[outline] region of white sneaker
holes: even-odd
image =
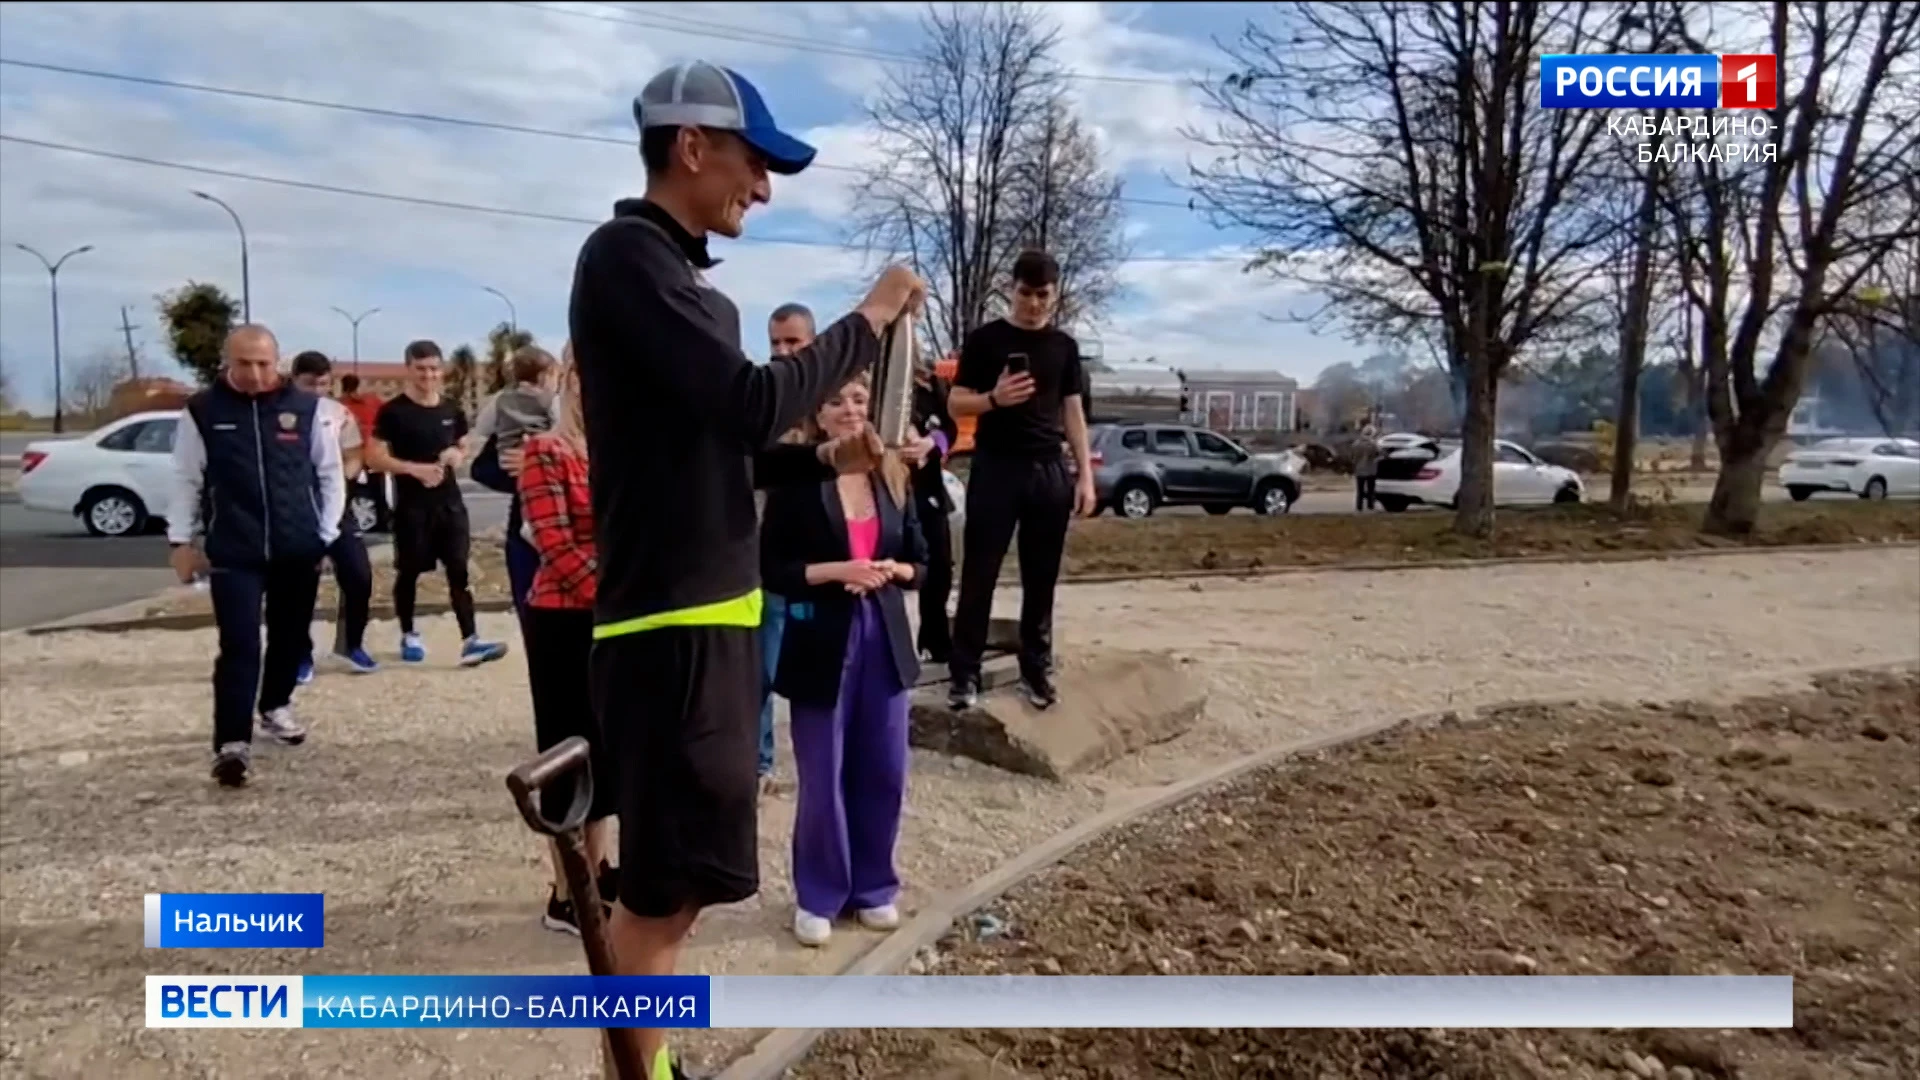
[[[308,735],[305,727],[298,721],[290,706],[283,706],[263,714],[258,720],[258,729],[280,743],[287,745],[300,745]]]
[[[830,940],[832,932],[832,921],[796,908],[793,926],[794,934],[801,944],[810,947],[822,947]]]
[[[878,931],[889,931],[897,929],[900,924],[900,916],[896,905],[889,904],[878,907],[860,910],[857,914],[859,923],[868,929]]]

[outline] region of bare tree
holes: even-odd
[[[1541,53],[1612,52],[1624,33],[1611,7],[1587,3],[1451,0],[1435,3],[1387,2],[1289,3],[1274,28],[1252,25],[1226,50],[1239,72],[1206,91],[1220,119],[1214,131],[1188,133],[1219,157],[1192,171],[1192,185],[1215,221],[1255,232],[1265,251],[1252,264],[1329,297],[1322,314],[1368,335],[1437,336],[1457,384],[1464,387],[1463,464],[1455,530],[1482,537],[1492,533],[1492,451],[1499,379],[1530,342],[1597,299],[1589,285],[1601,263],[1595,248],[1619,223],[1591,210],[1596,138],[1606,125],[1602,110],[1539,109],[1535,69]]]
[[[90,356],[69,372],[65,380],[66,407],[69,412],[97,422],[111,403],[114,390],[123,378],[124,360],[109,351],[101,351]]]
[[[1809,374],[1817,324],[1855,302],[1870,275],[1894,250],[1920,236],[1920,204],[1899,195],[1910,188],[1920,156],[1920,4],[1891,0],[1842,4],[1813,0],[1780,0],[1750,9],[1766,26],[1766,50],[1778,56],[1778,106],[1766,114],[1770,131],[1735,154],[1691,154],[1684,187],[1667,201],[1685,269],[1682,278],[1697,314],[1707,407],[1722,464],[1702,527],[1713,534],[1745,535],[1756,526],[1768,454],[1782,437]],[[1741,51],[1745,43],[1717,41],[1714,29],[1687,30],[1686,41],[1693,52]]]
[[[909,260],[929,283],[927,345],[940,354],[954,349],[1003,299],[1007,274],[1020,247],[1042,244],[1055,254],[1062,266],[1063,323],[1099,310],[1115,292],[1113,273],[1120,258],[1118,183],[1100,168],[1096,145],[1071,113],[1053,52],[1058,37],[1036,10],[1009,2],[982,7],[931,8],[923,20],[924,44],[918,62],[895,70],[868,109],[879,146],[878,161],[856,185],[853,236],[872,250]]]
[[[1051,102],[1036,125],[1020,133],[1005,213],[1019,246],[1037,248],[1055,255],[1062,271],[1056,322],[1063,327],[1085,326],[1104,311],[1118,290],[1116,272],[1126,254],[1120,180],[1102,167],[1097,143],[1081,124],[1063,94]]]

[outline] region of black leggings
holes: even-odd
[[[1356,476],[1356,511],[1372,510],[1376,504],[1375,490],[1376,476]]]
[[[522,606],[520,616],[533,708],[537,750],[544,752],[575,735],[588,740],[591,750],[592,801],[588,821],[612,816],[617,805],[617,777],[598,727],[592,701],[590,660],[593,644],[593,614],[591,610]],[[574,796],[574,781],[570,775],[549,785],[541,795],[543,813],[551,822],[563,818]]]

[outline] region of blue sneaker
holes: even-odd
[[[470,667],[500,659],[508,653],[508,646],[503,643],[486,642],[475,636],[467,639],[463,644],[459,664],[464,667]]]
[[[303,660],[296,673],[296,685],[303,686],[310,684],[314,677],[314,665],[311,656]]]
[[[350,651],[337,651],[330,654],[330,661],[343,667],[348,671],[355,674],[370,674],[378,671],[378,664],[364,648],[356,648]]]
[[[401,641],[401,659],[407,663],[423,663],[427,657],[427,652],[424,644],[417,633],[403,634]]]

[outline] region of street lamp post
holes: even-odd
[[[517,335],[517,313],[513,302],[501,291],[489,286],[482,286],[483,290],[502,300],[507,306],[509,313],[509,322],[510,336]]]
[[[357,316],[335,305],[332,310],[340,314],[349,321],[352,327],[352,357],[354,368],[354,375],[358,376],[359,359],[358,330],[361,321],[379,312],[380,308],[371,308]]]
[[[64,414],[60,338],[60,325],[57,277],[59,271],[66,261],[74,256],[91,251],[93,245],[83,245],[68,252],[56,260],[49,260],[39,251],[25,244],[15,244],[18,248],[33,255],[40,260],[49,273],[50,284],[52,327],[52,350],[54,370],[54,405],[53,434],[62,434],[64,429]]]
[[[201,199],[214,203],[226,211],[232,219],[239,233],[241,244],[241,264],[243,283],[243,322],[251,323],[250,302],[250,283],[249,260],[247,237],[244,225],[236,211],[224,201],[204,191],[194,190],[192,194]]]

